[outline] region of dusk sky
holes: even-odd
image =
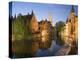
[[[46,4],[40,3],[34,3],[20,2],[13,2],[12,5],[12,16],[16,15],[14,14],[18,15],[20,13],[23,15],[25,15],[29,13],[27,12],[31,13],[32,11],[33,10],[36,17],[38,21],[41,21],[43,19],[48,19],[50,14],[51,16],[52,14],[53,22],[52,20],[53,24],[54,24],[59,21],[64,21],[65,22],[70,13],[72,6],[73,5],[63,5],[59,4],[61,5],[55,4],[48,4],[44,3]],[[74,6],[76,16],[77,14],[78,16],[78,6]]]

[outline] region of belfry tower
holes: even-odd
[[[52,25],[52,16],[50,12],[49,14],[49,20]]]

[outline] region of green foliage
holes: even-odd
[[[16,41],[17,40],[24,40],[22,39],[26,40],[29,40],[32,36],[31,32],[28,28],[25,23],[25,20],[24,15],[23,17],[20,13],[15,20],[12,20],[12,33],[14,36]],[[29,24],[28,23],[28,25],[29,25]]]
[[[62,21],[60,21],[56,23],[56,27],[58,32],[60,32],[65,28],[63,28],[65,25],[66,24]]]
[[[24,35],[25,31],[24,21],[21,15],[20,15],[13,21],[12,22],[12,32],[14,35],[16,40],[20,40],[24,39],[24,37],[25,33]]]
[[[64,39],[62,39],[60,34],[58,33],[62,33],[60,32],[64,31],[64,29],[65,23],[62,21],[60,21],[56,23],[56,28],[55,26],[57,35],[55,36],[57,36],[57,40],[56,41],[59,45],[63,45],[64,43]]]

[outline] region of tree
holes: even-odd
[[[60,34],[62,30],[63,32],[65,24],[63,21],[59,21],[58,23],[57,21],[55,28],[56,28],[56,32],[57,42],[58,43],[61,45],[65,44],[64,43],[64,40],[63,42],[64,39],[62,39]]]
[[[16,40],[20,40],[24,39],[25,31],[24,20],[21,14],[19,14],[17,18],[13,21],[12,22],[12,33],[15,37]]]
[[[63,30],[63,28],[65,25],[66,24],[62,21],[60,21],[56,23],[56,27],[58,32],[61,32],[59,31]]]

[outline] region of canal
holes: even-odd
[[[13,52],[13,58],[22,58],[23,57],[24,58],[24,57],[44,57],[44,56],[55,56],[56,52],[58,52],[62,48],[62,46],[56,44],[56,42],[53,40],[51,42],[50,46],[48,45],[48,42],[46,46],[46,43],[44,43],[45,45],[43,46],[43,43],[40,44],[38,41],[34,41],[32,42],[32,41],[24,41],[23,39],[22,41],[17,41],[13,43],[13,48],[14,50],[11,51]],[[47,46],[47,47],[46,47]]]
[[[13,42],[12,43],[12,58],[22,58],[35,57],[39,57],[52,56],[57,56],[68,55],[70,51],[74,50],[69,46],[67,45],[60,45],[56,43],[56,40],[48,40],[50,39],[42,41],[42,39],[40,38],[32,38],[34,39],[26,40],[16,40]],[[71,54],[74,52],[78,50],[76,50],[70,53]]]

